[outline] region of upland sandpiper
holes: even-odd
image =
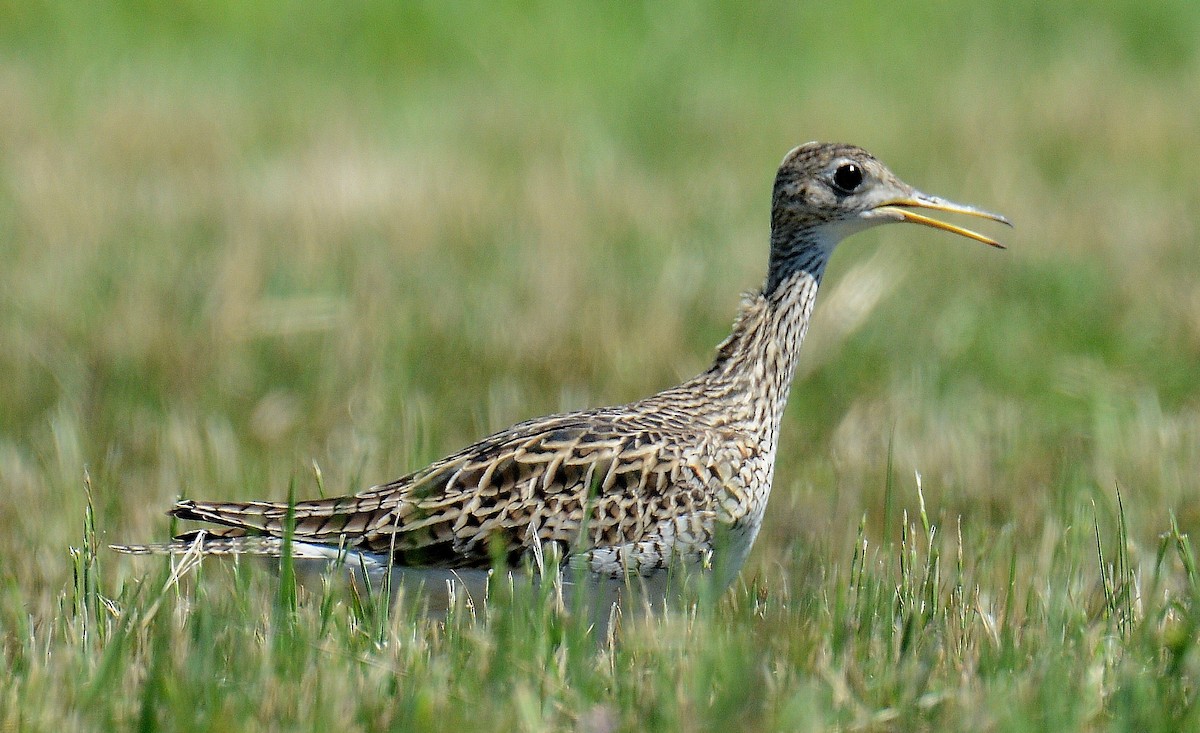
[[[958,213],[1008,223],[1004,217],[921,193],[899,180],[870,153],[853,145],[810,143],[794,148],[782,161],[773,188],[768,272],[762,289],[745,297],[730,336],[719,346],[713,366],[684,383],[630,404],[548,416],[521,422],[405,476],[349,496],[299,501],[216,502],[182,499],[168,512],[175,517],[220,525],[176,536],[170,543],[114,546],[121,552],[279,556],[290,531],[294,558],[344,562],[347,568],[378,574],[398,571],[426,579],[476,579],[497,564],[515,569],[541,562],[548,551],[561,560],[560,567],[599,581],[658,588],[673,569],[718,568],[716,583],[725,584],[740,569],[760,529],[771,488],[781,420],[819,285],[834,247],[846,236],[886,222],[914,222],[999,247],[994,239],[911,211],[917,209]]]

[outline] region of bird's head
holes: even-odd
[[[941,221],[911,210],[920,209],[956,213],[988,219],[1011,225],[1003,216],[922,193],[900,180],[878,160],[864,149],[851,145],[813,142],[801,145],[787,154],[781,164],[774,185],[772,212],[773,247],[789,250],[775,255],[795,255],[798,250],[817,246],[827,255],[840,240],[852,234],[880,224],[895,222],[911,222],[944,230],[996,247],[1003,247],[999,242],[976,232]]]

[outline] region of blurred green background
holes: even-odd
[[[317,494],[309,464],[318,462],[330,493],[389,479],[513,421],[556,410],[629,401],[704,369],[733,318],[740,292],[759,286],[764,272],[770,186],[777,161],[794,145],[816,138],[861,143],[919,189],[1005,213],[1016,224],[1003,253],[918,227],[893,228],[850,239],[833,259],[786,420],[769,523],[747,570],[814,552],[820,563],[844,562],[860,516],[880,534],[890,449],[899,507],[914,507],[917,471],[933,515],[1025,539],[1043,537],[1046,522],[1071,525],[1080,506],[1112,507],[1115,486],[1127,497],[1134,542],[1150,543],[1174,511],[1187,531],[1200,528],[1200,255],[1195,216],[1200,200],[1200,5],[1190,2],[802,3],[182,2],[0,3],[0,578],[44,609],[69,580],[68,545],[79,544],[85,467],[93,482],[102,542],[164,539],[164,510],[176,496],[283,499],[292,479],[303,497]],[[136,575],[133,560],[103,560]]]

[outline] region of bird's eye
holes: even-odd
[[[847,194],[851,193],[861,185],[863,181],[863,173],[861,168],[855,163],[844,163],[837,168],[834,172],[832,180],[833,185],[842,192]]]

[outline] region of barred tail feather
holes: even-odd
[[[109,548],[121,553],[135,555],[180,555],[188,553],[197,553],[201,555],[244,555],[270,557],[279,557],[283,555],[284,540],[280,537],[239,535],[210,530],[199,530],[177,536],[171,542],[129,545],[113,544]],[[291,555],[296,559],[335,560],[346,554],[337,547],[299,542],[292,542]]]
[[[241,530],[250,535],[270,535],[279,537],[288,531],[287,524],[289,519],[295,523],[291,530],[298,540],[307,539],[336,545],[343,536],[360,534],[370,525],[375,524],[391,513],[400,501],[397,497],[365,495],[300,501],[292,505],[285,502],[254,501],[241,503],[233,502],[207,502],[184,499],[178,502],[168,513],[182,520],[207,522]]]

